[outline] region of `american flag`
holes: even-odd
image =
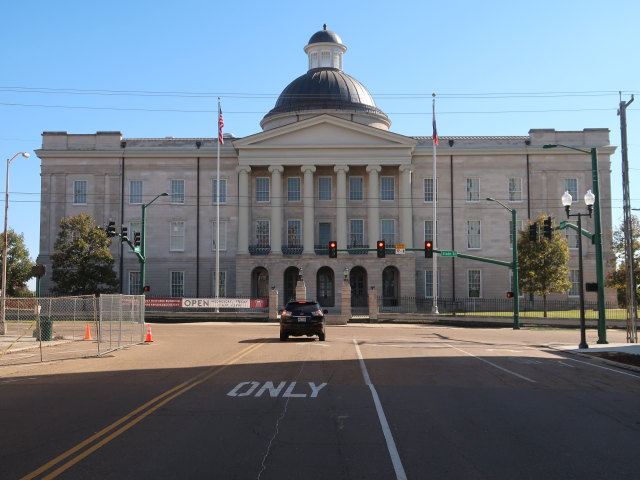
[[[437,146],[439,145],[437,129],[436,123],[435,108],[435,101],[434,99],[433,108],[433,143],[436,147]]]
[[[218,102],[218,140],[219,144],[223,145],[224,143],[223,132],[223,128],[224,124],[223,115],[221,109],[220,102]]]

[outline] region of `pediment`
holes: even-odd
[[[406,148],[413,149],[417,142],[412,138],[327,115],[321,115],[316,117],[263,132],[234,141],[234,145],[238,150],[262,148],[270,149],[275,148],[304,148],[315,149],[320,148],[353,147],[368,148],[385,147]]]

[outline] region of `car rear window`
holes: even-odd
[[[319,304],[315,303],[308,303],[290,303],[284,308],[288,311],[291,311],[294,315],[299,314],[306,314],[311,313],[320,309]]]

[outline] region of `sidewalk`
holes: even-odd
[[[640,371],[640,344],[620,343],[599,344],[589,344],[589,348],[585,349],[579,349],[576,345],[560,344],[549,344],[548,347],[571,354],[591,356],[614,362],[617,364],[623,364],[635,367],[635,370]]]

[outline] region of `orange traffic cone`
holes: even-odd
[[[145,343],[149,343],[153,342],[153,338],[150,324],[147,324],[147,330],[145,339]]]
[[[86,324],[84,340],[92,340],[90,325],[89,323]]]

